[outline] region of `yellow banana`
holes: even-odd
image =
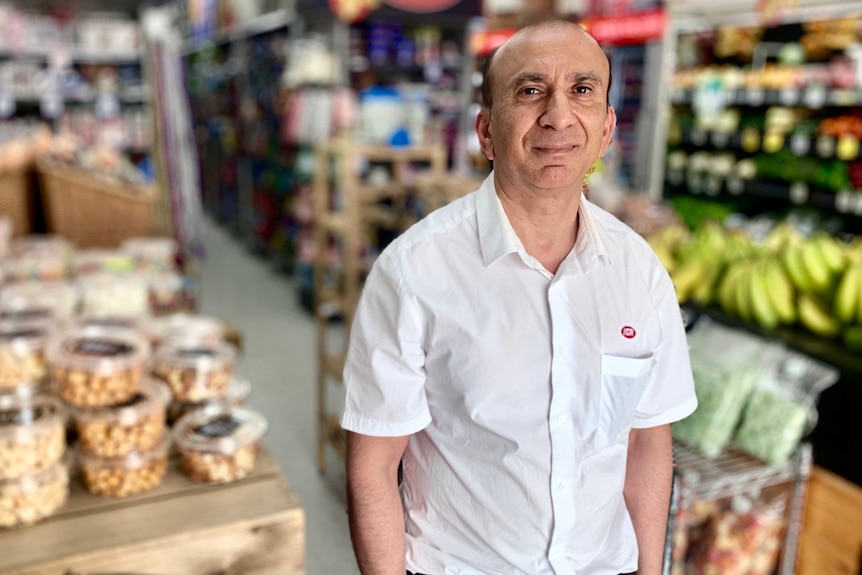
[[[844,274],[840,282],[836,295],[834,303],[835,317],[845,324],[849,324],[855,321],[862,303],[862,263],[851,265]]]
[[[811,280],[814,291],[821,293],[829,291],[832,281],[832,272],[822,252],[820,242],[814,239],[810,239],[801,247],[801,258],[807,275]]]
[[[824,233],[819,233],[814,237],[823,259],[830,271],[834,274],[840,274],[846,269],[847,261],[844,251],[838,241],[834,237]]]
[[[745,322],[750,323],[753,321],[752,303],[751,296],[751,278],[754,270],[750,262],[747,262],[736,284],[736,304],[738,316]]]
[[[735,262],[727,267],[727,269],[720,281],[717,294],[717,298],[720,306],[727,313],[734,316],[738,314],[738,309],[736,303],[736,295],[737,285],[742,271],[744,271],[744,266],[742,262]]]
[[[769,289],[766,275],[768,271],[765,262],[756,264],[750,273],[749,286],[749,294],[751,305],[751,314],[756,323],[767,330],[772,330],[780,324],[782,319],[778,312],[773,306],[768,293]]]
[[[778,313],[783,324],[791,324],[795,322],[797,317],[795,296],[792,282],[781,265],[776,260],[770,260],[767,265],[766,280],[767,294],[774,308]]]
[[[676,268],[675,272],[671,277],[676,290],[677,298],[680,304],[688,301],[694,288],[703,277],[706,271],[707,263],[701,259],[692,259]]]
[[[819,336],[826,338],[833,338],[839,335],[841,330],[841,326],[839,322],[831,316],[827,308],[813,296],[807,293],[803,293],[799,295],[798,304],[798,313],[800,322],[808,329]]]
[[[805,292],[811,292],[816,291],[813,282],[809,277],[802,259],[802,247],[795,245],[789,245],[783,253],[782,262],[787,273],[795,287],[799,290]]]

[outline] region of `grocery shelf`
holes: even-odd
[[[143,55],[143,51],[137,50],[126,52],[99,51],[67,46],[56,46],[40,45],[38,46],[30,46],[19,49],[0,48],[0,58],[24,58],[47,59],[59,51],[68,52],[72,60],[77,63],[110,64],[126,64],[139,63]]]
[[[218,31],[206,38],[190,38],[185,41],[182,52],[187,55],[191,54],[209,46],[227,44],[250,37],[275,31],[288,26],[295,20],[296,14],[292,9],[282,8],[235,25],[228,29]]]
[[[725,105],[739,105],[756,107],[777,105],[786,106],[795,106],[800,105],[815,109],[827,106],[844,107],[852,107],[862,104],[862,89],[824,88],[820,86],[803,88],[791,87],[780,89],[770,89],[754,88],[717,90],[721,95]],[[694,99],[695,89],[671,88],[669,95],[672,104],[683,105],[691,104]]]
[[[742,142],[743,138],[741,132],[730,134],[718,131],[691,129],[684,129],[678,142],[672,142],[671,145],[687,148],[693,148],[709,150],[726,150],[743,153],[749,155],[775,153],[762,150],[763,133],[757,130],[758,149],[751,151],[745,149]],[[832,136],[812,136],[800,134],[791,134],[784,138],[781,149],[788,151],[799,157],[805,157],[809,156],[826,160],[836,158],[846,161],[862,160],[862,146],[856,155],[851,157],[841,155],[838,149],[836,138]]]

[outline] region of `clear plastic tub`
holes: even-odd
[[[62,403],[54,398],[38,396],[27,399],[23,399],[13,396],[1,396],[0,401],[0,480],[14,480],[25,476],[37,474],[51,467],[62,459],[65,450],[67,413]]]
[[[46,341],[50,334],[47,322],[0,321],[0,394],[25,385],[43,382],[47,376],[47,365],[44,352]]]
[[[152,313],[156,315],[162,315],[176,312],[182,309],[185,303],[184,278],[179,273],[168,271],[164,272],[155,272],[144,274],[148,286],[149,306]]]
[[[159,271],[167,271],[174,270],[176,266],[176,256],[178,252],[178,246],[175,240],[165,237],[141,237],[127,240],[121,244],[121,249],[134,257],[140,270],[141,269]]]
[[[143,336],[131,330],[115,328],[86,327],[69,330],[51,338],[46,346],[46,355],[51,373],[57,383],[59,395],[67,402],[81,407],[117,405],[128,400],[138,391],[141,378],[150,356],[149,344]]]
[[[165,435],[162,440],[149,450],[132,452],[124,457],[106,458],[86,454],[82,449],[78,451],[83,483],[90,492],[104,497],[123,498],[155,489],[163,480],[167,469],[170,444],[170,435]]]
[[[50,282],[40,281],[29,281],[10,284],[0,292],[0,309],[9,310],[22,309],[45,309],[50,311],[52,317],[64,321],[70,320],[78,314],[81,298],[79,289],[74,283],[63,281]]]
[[[168,385],[171,390],[174,400],[186,402],[200,402],[225,396],[234,374],[236,359],[235,349],[231,345],[224,343],[213,344],[194,339],[190,340],[173,340],[162,345],[156,351],[153,362],[153,373]]]
[[[173,435],[179,452],[184,473],[194,481],[210,483],[229,483],[247,476],[254,468],[262,437],[267,429],[266,419],[260,414],[249,409],[223,406],[211,406],[190,413],[179,420],[174,428]]]
[[[71,274],[71,263],[74,249],[71,243],[60,236],[27,236],[15,239],[10,247],[10,252],[3,265],[4,277],[7,282],[13,282],[34,280],[41,281],[56,281],[68,278]]]
[[[104,273],[127,273],[131,272],[135,269],[136,265],[135,259],[129,254],[123,251],[117,250],[95,248],[95,249],[80,250],[75,254],[74,261],[74,269],[77,276],[90,275]]]
[[[81,408],[74,410],[75,424],[81,449],[87,454],[106,458],[123,457],[135,451],[145,451],[155,446],[164,437],[166,428],[166,408],[169,395],[164,386],[151,380],[145,379],[134,396],[122,404],[116,406],[101,408]]]
[[[221,320],[207,316],[179,313],[165,316],[152,318],[147,322],[146,329],[154,348],[159,347],[162,343],[175,340],[180,341],[187,341],[196,340],[204,343],[215,344],[225,341],[226,328]]]
[[[140,274],[117,275],[107,274],[95,274],[79,279],[79,285],[81,289],[83,314],[98,316],[119,316],[140,317],[149,314],[149,294],[147,282]]]
[[[24,476],[13,480],[0,480],[0,528],[6,528],[30,525],[56,513],[67,501],[69,493],[69,474],[67,461],[61,460],[38,474]]]
[[[224,397],[205,402],[182,402],[174,401],[170,402],[167,412],[167,420],[169,425],[173,425],[185,415],[193,411],[215,405],[233,407],[244,407],[247,399],[251,391],[251,383],[245,378],[235,374]]]

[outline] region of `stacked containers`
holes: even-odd
[[[47,348],[47,358],[61,398],[71,405],[79,438],[79,456],[84,483],[91,492],[107,497],[125,497],[153,489],[160,484],[166,472],[170,438],[165,433],[166,396],[157,385],[144,379],[146,367],[150,357],[150,347],[146,339],[133,330],[118,328],[89,326],[73,328],[52,339]]]
[[[6,282],[13,282],[33,280],[38,281],[53,281],[64,280],[70,276],[74,250],[72,244],[60,236],[26,236],[12,241],[9,253],[3,264],[3,274]]]

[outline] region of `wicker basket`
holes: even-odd
[[[32,172],[29,168],[0,173],[0,216],[8,217],[12,223],[12,235],[17,237],[31,233],[33,221]]]
[[[156,186],[137,186],[126,184],[74,167],[48,160],[40,160],[37,164],[48,232],[64,236],[80,247],[113,247],[130,238],[150,235],[153,226],[154,206],[158,195]]]

